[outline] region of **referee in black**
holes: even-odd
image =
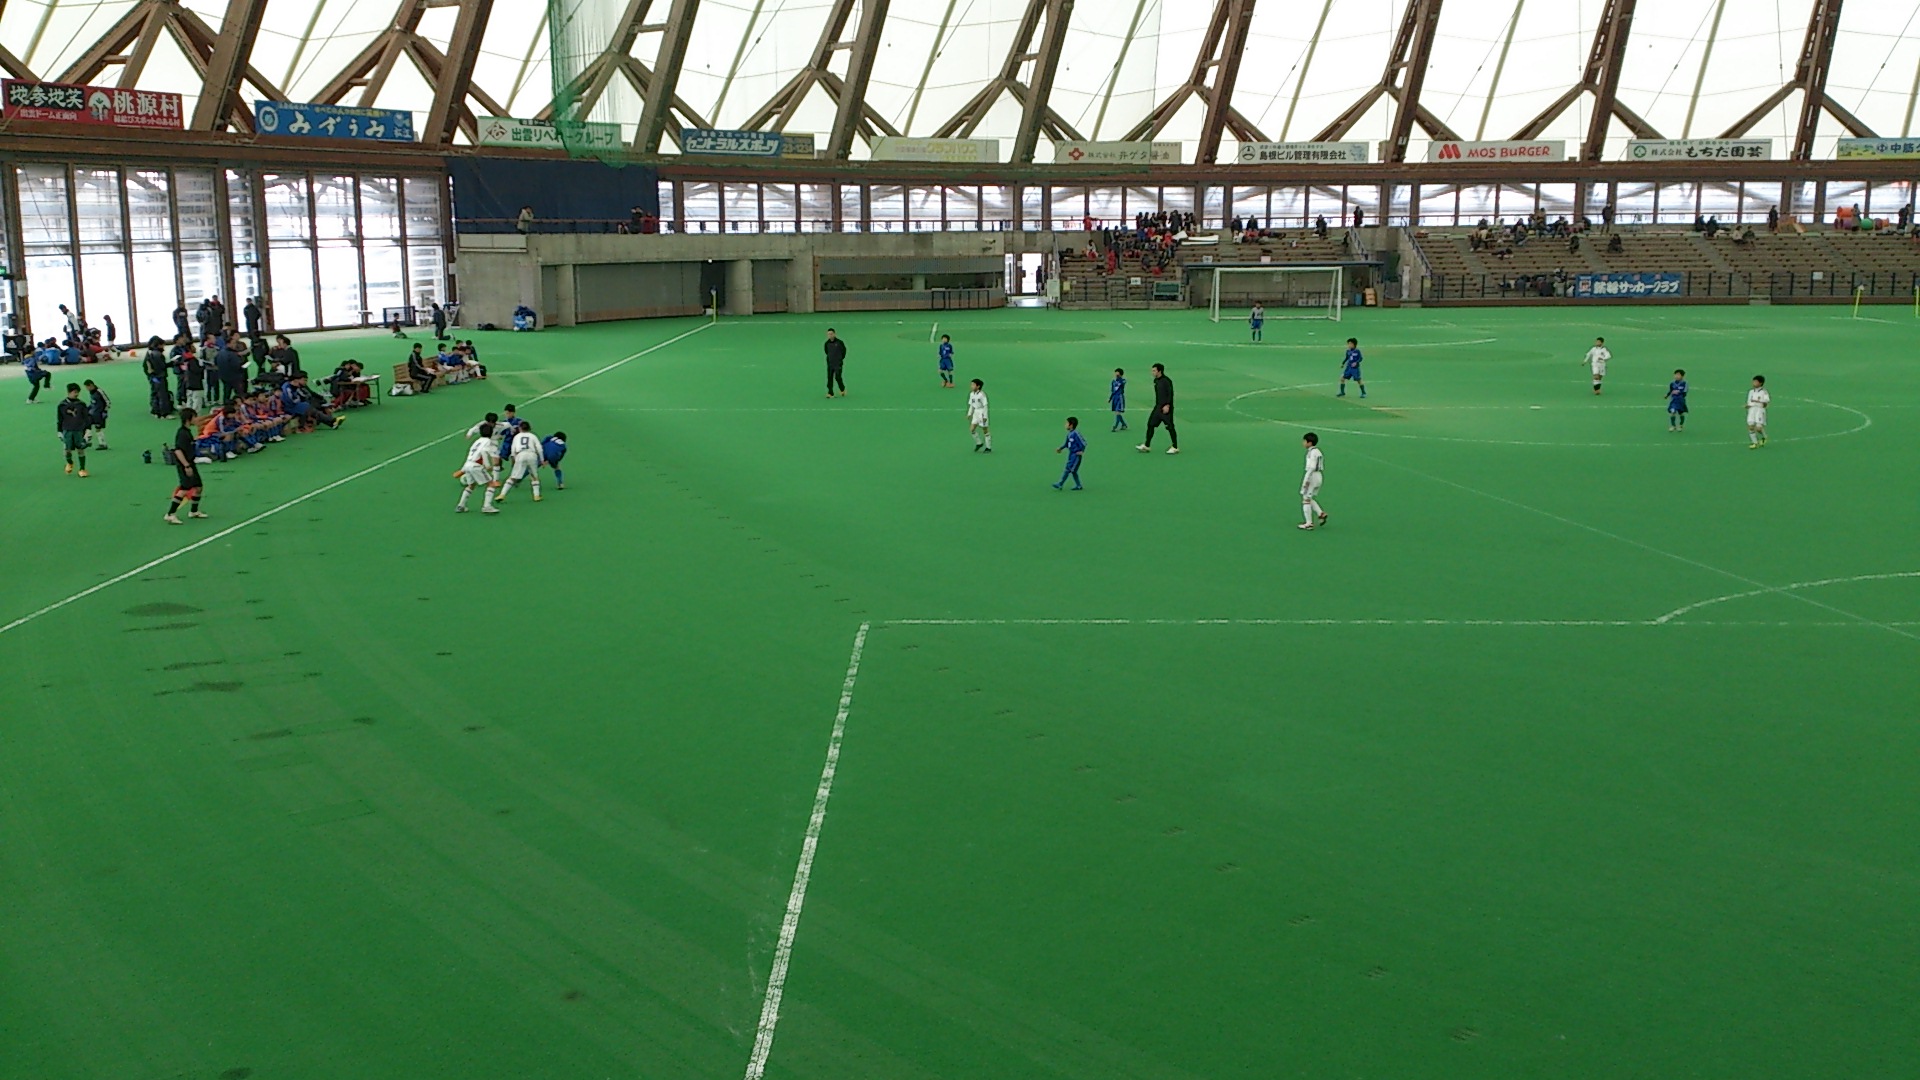
[[[1156,363],[1152,365],[1155,403],[1150,416],[1144,442],[1136,447],[1141,453],[1150,452],[1155,429],[1164,425],[1171,445],[1167,454],[1179,454],[1177,431],[1175,426],[1174,405],[1174,393],[1172,381],[1166,376],[1163,365]]]
[[[837,337],[834,329],[828,328],[824,348],[827,369],[826,382],[826,396],[833,399],[837,387],[839,396],[846,396],[846,390],[842,374],[847,351],[844,342]]]

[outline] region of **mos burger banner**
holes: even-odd
[[[1427,161],[1432,162],[1462,162],[1561,161],[1566,159],[1566,144],[1564,140],[1526,141],[1461,141],[1435,140],[1429,144]]]
[[[6,80],[0,90],[4,95],[4,106],[0,111],[5,118],[73,124],[176,129],[183,129],[182,95],[178,94],[95,86]]]

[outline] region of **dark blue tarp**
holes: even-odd
[[[657,169],[638,166],[615,168],[597,161],[493,159],[456,157],[448,159],[456,231],[468,233],[513,233],[522,206],[532,206],[535,232],[613,231],[629,219],[634,206],[653,216],[659,214]]]

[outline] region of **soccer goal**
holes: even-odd
[[[1342,267],[1310,266],[1259,266],[1255,267],[1215,267],[1212,272],[1210,311],[1211,321],[1218,323],[1223,309],[1231,313],[1247,310],[1259,302],[1270,319],[1326,319],[1340,322],[1344,296],[1344,276]]]

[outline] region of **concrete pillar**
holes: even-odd
[[[752,315],[754,310],[754,286],[753,263],[752,259],[736,259],[729,262],[727,270],[727,286],[726,313],[730,315]]]
[[[925,291],[927,288],[926,275],[922,273],[913,275],[911,288],[916,291]]]
[[[787,273],[788,309],[789,313],[812,313],[815,309],[816,268],[814,256],[808,252],[790,259]]]
[[[578,325],[577,310],[576,267],[572,265],[562,265],[557,268],[556,288],[558,303],[558,316],[557,325],[567,327]]]

